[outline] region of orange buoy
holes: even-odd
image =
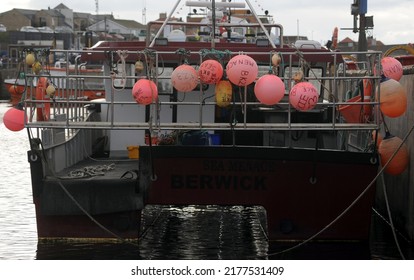
[[[386,167],[384,172],[391,175],[398,175],[405,171],[408,166],[409,162],[409,156],[408,149],[405,143],[402,143],[402,140],[398,137],[391,135],[388,133],[381,142],[378,149],[379,153],[381,157],[381,163],[383,167],[387,163],[398,148],[401,144],[403,144],[394,157]]]
[[[48,101],[50,100],[50,97],[47,95],[46,90],[49,84],[48,81],[49,80],[45,77],[40,77],[38,80],[36,88],[36,100],[41,101],[43,100]],[[36,104],[37,110],[36,108],[37,116],[37,121],[48,121],[50,118],[50,104],[49,102],[45,102],[43,103],[38,103]]]
[[[380,87],[380,109],[383,114],[389,117],[393,118],[398,117],[402,115],[406,112],[407,106],[407,96],[405,88],[397,81],[393,79],[386,79],[385,81],[381,82]]]

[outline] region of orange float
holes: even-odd
[[[50,97],[47,95],[46,90],[49,85],[48,80],[46,77],[40,77],[38,80],[36,88],[36,100],[41,101],[50,101]],[[50,118],[50,103],[48,102],[45,102],[41,103],[36,103],[37,121],[48,121]]]
[[[405,88],[397,81],[393,79],[386,79],[385,81],[381,82],[380,87],[380,109],[382,113],[386,116],[393,118],[398,117],[402,115],[406,112],[407,106],[407,96]]]
[[[408,166],[409,162],[409,156],[408,149],[405,143],[402,143],[402,140],[398,137],[391,135],[388,133],[381,142],[378,149],[379,153],[381,157],[381,163],[383,167],[390,159],[397,149],[401,146],[401,147],[396,154],[389,164],[385,167],[384,172],[391,175],[398,175],[405,171]]]

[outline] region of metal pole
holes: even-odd
[[[270,43],[273,48],[277,48],[276,47],[273,41],[272,41],[270,36],[267,30],[264,26],[263,24],[258,17],[256,13],[249,0],[245,0],[249,7],[251,11],[255,17],[258,22],[258,23],[264,32]]]
[[[155,43],[155,40],[159,37],[165,26],[170,19],[172,15],[175,11],[177,7],[181,1],[182,0],[178,0],[168,16],[167,17],[165,21],[163,23],[161,27],[158,31],[154,38],[151,42],[149,46],[149,47],[153,47]]]

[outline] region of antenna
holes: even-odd
[[[98,0],[95,0],[95,7],[96,13],[98,16],[99,10],[99,4]]]
[[[142,17],[142,22],[145,26],[146,22],[146,2],[147,1],[143,0],[143,4]]]

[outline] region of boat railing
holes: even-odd
[[[212,28],[210,23],[191,22],[163,21],[152,21],[147,24],[146,39],[147,47],[152,47],[157,44],[157,39],[163,38],[164,41],[168,38],[161,36],[161,32],[166,25],[177,26],[183,28],[196,28],[205,27]],[[271,30],[273,28],[277,28],[277,37],[278,45],[282,46],[284,45],[283,34],[283,27],[281,24],[271,23],[273,24],[265,23],[236,23],[238,24],[223,22],[216,22],[216,28],[230,28],[234,27],[247,28],[262,28],[265,32],[260,32],[255,36],[267,38],[265,44],[270,44],[273,48],[277,47],[275,45],[274,39],[271,38],[267,30]],[[210,34],[206,34],[211,37],[209,41],[211,42],[211,47],[214,48],[216,40],[217,34]],[[151,31],[155,29],[154,26],[161,26],[158,33],[153,36]],[[243,37],[245,38],[250,37],[255,34],[244,34]]]
[[[294,51],[279,52],[284,59],[284,64],[278,71],[286,86],[285,96],[278,104],[270,106],[246,99],[248,87],[239,87],[240,100],[233,100],[230,106],[242,112],[244,118],[236,122],[220,122],[207,120],[204,111],[206,107],[217,108],[217,102],[208,97],[200,84],[198,98],[190,100],[176,100],[169,98],[177,93],[171,85],[172,92],[160,93],[160,99],[146,106],[149,116],[144,116],[140,119],[120,120],[117,116],[117,110],[130,108],[145,107],[135,102],[131,96],[132,87],[118,88],[114,87],[114,80],[125,80],[125,84],[133,85],[136,81],[142,78],[151,78],[157,84],[161,81],[171,81],[171,73],[151,76],[147,73],[120,73],[116,71],[121,69],[122,65],[116,65],[117,58],[109,63],[103,62],[107,69],[103,76],[75,74],[68,71],[65,76],[52,77],[57,81],[56,85],[64,81],[66,89],[71,89],[72,94],[59,95],[59,85],[55,97],[41,100],[37,100],[34,93],[24,102],[28,117],[25,125],[30,128],[44,129],[66,129],[70,131],[82,129],[168,131],[177,130],[197,130],[202,129],[210,131],[241,130],[286,131],[367,131],[378,130],[380,124],[379,97],[372,96],[370,100],[365,102],[353,100],[344,93],[356,88],[361,79],[368,79],[373,81],[374,87],[373,93],[379,95],[379,86],[380,76],[376,76],[368,69],[353,72],[337,71],[339,64],[343,62],[341,53],[323,51],[319,52],[305,53],[301,59],[306,60],[322,61],[329,56],[330,64],[325,69],[326,60],[321,64],[311,61],[298,63],[298,53]],[[310,69],[304,79],[317,85],[320,92],[319,100],[315,108],[306,112],[299,112],[290,105],[288,97],[290,89],[294,85],[293,70],[299,67]],[[181,107],[194,107],[198,113],[192,120],[184,121],[161,121],[159,114],[164,108]],[[86,100],[82,94],[85,89],[85,80],[98,77],[106,86],[105,99],[93,100]],[[342,116],[344,108],[355,108],[354,113],[365,105],[372,106],[374,113],[372,118],[368,120],[346,121]],[[284,114],[283,121],[255,122],[248,121],[248,116],[253,111],[258,111],[263,114]],[[323,114],[327,116],[323,121],[297,121],[293,116],[298,113],[303,114]],[[162,56],[175,54],[167,51],[155,52],[156,67],[153,72],[161,74]],[[50,117],[46,120],[39,120],[34,117],[39,109],[50,107]],[[91,120],[90,116],[98,108],[105,108],[106,114],[105,118]],[[266,56],[270,59],[271,53],[252,52],[247,54],[255,57]],[[267,73],[273,68],[270,63],[262,66],[260,75]],[[131,52],[130,64],[141,55],[140,51]],[[374,57],[372,65],[378,67],[375,63],[381,58],[380,53],[369,54]],[[313,68],[320,69],[324,75],[312,73]],[[43,75],[28,74],[26,78],[38,77]],[[198,53],[199,64],[203,59],[202,53]],[[29,84],[28,91],[34,91]],[[101,51],[87,50],[88,53]],[[133,71],[133,67],[126,68]],[[188,94],[198,94],[193,92]]]

